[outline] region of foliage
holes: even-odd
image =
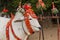
[[[41,12],[42,14],[41,10],[38,11],[36,7],[36,4],[38,0],[0,0],[0,8],[1,12],[4,6],[5,5],[9,11],[9,12],[13,12],[11,11],[15,12],[19,2],[21,1],[22,3],[23,4],[28,1],[29,2],[32,4],[32,8],[36,13],[38,16]],[[51,14],[52,4],[52,0],[43,0],[44,4],[45,2],[46,8],[48,10],[44,10],[44,12],[50,12]],[[55,5],[58,10],[60,11],[60,0],[54,0]]]
[[[60,11],[57,10],[57,8],[53,8],[55,9],[52,9],[52,13],[55,14],[56,14]]]

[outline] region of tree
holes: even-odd
[[[15,12],[18,5],[20,1],[23,3],[21,4],[23,4],[28,1],[29,2],[33,5],[32,6],[33,10],[37,13],[37,11],[36,4],[38,0],[4,0],[0,0],[0,10],[1,12],[3,8],[5,5],[8,10],[9,8],[9,12],[13,12],[11,11]],[[47,10],[43,10],[46,12],[50,12],[51,13],[52,4],[52,0],[43,0],[44,4],[45,3]],[[54,0],[55,5],[60,12],[60,0]]]

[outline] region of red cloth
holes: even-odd
[[[31,35],[33,32],[34,32],[32,28],[29,20],[29,16],[28,13],[25,13],[24,15],[25,19],[25,23],[28,30]]]
[[[26,11],[24,15],[25,18],[25,24],[26,24],[26,26],[29,31],[31,35],[34,32],[32,28],[29,20],[29,15],[32,17],[37,19],[37,16],[35,15],[34,11],[31,9],[30,8],[26,9]],[[30,14],[28,15],[28,14]]]
[[[37,17],[34,12],[31,8],[32,8],[30,5],[26,4],[25,3],[24,7],[26,11],[26,13],[28,13],[32,16],[30,17],[36,18],[37,18]]]
[[[26,4],[24,5],[24,8],[26,11],[24,15],[25,18],[25,24],[26,24],[27,29],[29,30],[30,34],[32,34],[35,31],[32,28],[30,23],[30,21],[29,21],[30,19],[29,19],[29,15],[33,18],[36,18],[37,19],[37,16],[35,15],[34,11],[31,9],[32,7],[30,5]],[[30,14],[28,15],[28,14]]]
[[[14,18],[14,16],[11,12],[11,20],[7,23],[6,28],[6,40],[10,40],[9,30],[9,26],[10,27],[13,35],[16,40],[22,40],[18,37],[17,36],[14,31],[12,27],[12,21]]]
[[[25,4],[24,7],[25,10],[27,10],[31,8],[32,7],[27,4]]]
[[[6,12],[4,13],[8,12],[8,9],[4,8],[2,12]]]
[[[27,11],[26,9],[26,13],[29,13],[32,18],[36,18],[37,19],[38,18],[32,9],[28,9]]]

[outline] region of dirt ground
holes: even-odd
[[[43,30],[44,28],[44,40],[58,40],[58,37],[57,34],[58,36],[57,29],[58,28],[57,25],[51,25],[53,26],[49,25],[52,27],[49,27],[45,28],[44,26]],[[30,36],[29,39],[29,40],[43,40],[42,35],[41,33],[41,38],[39,39],[39,35],[40,37],[39,32],[36,32],[36,33]]]

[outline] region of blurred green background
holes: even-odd
[[[0,10],[1,12],[5,5],[6,7],[9,11],[10,12],[15,12],[17,8],[20,1],[23,3],[21,4],[23,4],[28,1],[29,2],[32,4],[32,8],[38,16],[40,14],[42,13],[40,9],[39,12],[36,7],[36,2],[37,4],[38,0],[0,0]],[[49,15],[51,13],[52,5],[52,0],[43,0],[43,2],[44,2],[46,6],[46,10],[43,9],[44,13]],[[53,0],[57,9],[60,11],[60,0]]]

